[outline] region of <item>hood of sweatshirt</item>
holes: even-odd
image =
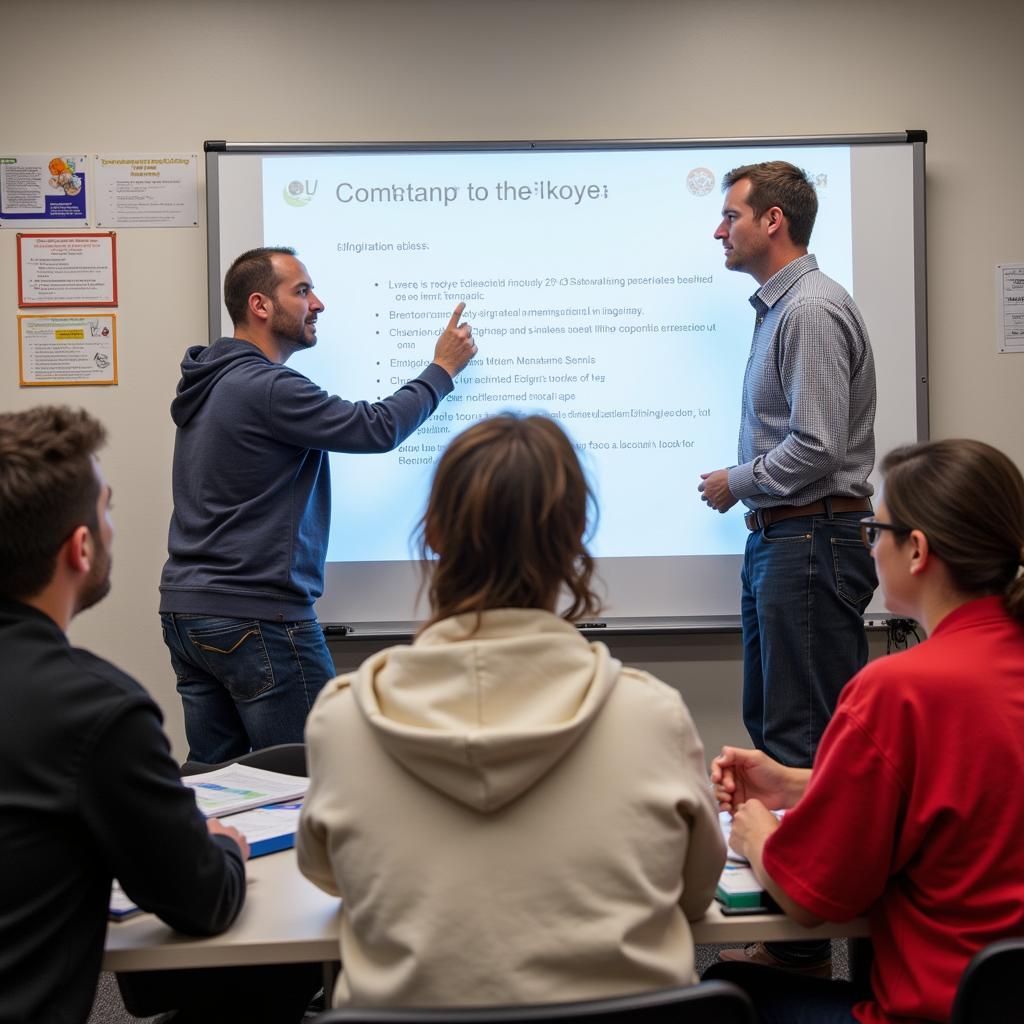
[[[256,346],[249,342],[234,338],[222,337],[209,346],[193,346],[188,348],[181,363],[181,375],[171,407],[172,420],[178,428],[187,425],[205,403],[214,386],[224,374],[233,369],[242,361],[252,361],[265,364],[271,362]]]
[[[483,613],[478,630],[476,614],[453,617],[428,627],[411,646],[391,648],[369,658],[349,680],[358,707],[388,753],[418,779],[460,802],[482,812],[494,811],[520,796],[557,765],[595,720],[618,677],[621,665],[602,643],[589,643],[574,626],[547,612],[524,609],[501,609]]]

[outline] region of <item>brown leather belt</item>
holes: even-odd
[[[784,505],[749,511],[744,516],[746,527],[753,532],[766,528],[777,522],[801,516],[828,515],[831,507],[831,513],[855,512],[861,511],[869,514],[872,510],[870,499],[865,498],[843,497],[830,497],[803,506]]]

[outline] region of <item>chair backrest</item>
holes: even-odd
[[[210,771],[236,763],[295,776],[307,776],[305,744],[301,743],[291,743],[273,746],[249,752],[219,764],[208,764],[192,761],[185,761],[181,768],[182,776],[192,775]]]
[[[676,1024],[755,1024],[754,1007],[747,995],[732,983],[716,980],[689,986],[603,999],[567,1003],[517,1006],[404,1009],[370,1008],[343,1008],[327,1011],[314,1018],[313,1024],[449,1024],[489,1024],[493,1022],[528,1022],[532,1024],[559,1024],[563,1021],[607,1018],[634,1021],[640,1024],[659,1024],[670,1021]]]
[[[953,1005],[950,1024],[999,1024],[1024,1019],[1024,937],[1001,940],[991,944],[977,953],[970,962],[961,977]]]

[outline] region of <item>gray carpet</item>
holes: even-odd
[[[139,1022],[160,1022],[162,1017],[139,1018],[131,1015],[124,1007],[114,974],[104,971],[100,976],[96,997],[91,1013],[88,1019],[88,1024],[139,1024]]]

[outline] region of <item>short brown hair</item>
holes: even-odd
[[[966,439],[951,439],[904,446],[891,451],[883,460],[884,500],[891,519],[898,526],[922,531],[928,539],[930,550],[947,566],[953,584],[961,593],[976,596],[1003,594],[1010,614],[1024,622],[1024,577],[1017,576],[1024,549],[1024,477],[1006,454],[983,442]],[[896,535],[897,542],[905,542],[905,536]]]
[[[273,295],[279,281],[271,257],[275,255],[296,256],[295,250],[290,247],[262,247],[247,251],[236,258],[227,272],[224,282],[224,302],[232,322],[236,326],[243,324],[247,318],[248,298],[255,293]]]
[[[62,544],[78,526],[84,525],[94,532],[98,531],[97,506],[99,486],[91,458],[107,438],[104,426],[83,410],[52,406],[0,414],[0,586],[0,595],[9,598],[28,598],[40,592],[53,577],[57,554]]]
[[[751,188],[747,201],[754,211],[755,216],[759,217],[772,207],[779,207],[786,217],[791,241],[796,245],[808,246],[819,206],[815,188],[804,171],[785,161],[777,160],[736,167],[723,177],[722,186],[724,192],[741,180],[750,180]]]
[[[477,422],[451,441],[438,463],[421,527],[421,548],[425,558],[435,551],[439,558],[428,571],[431,623],[461,613],[478,613],[495,608],[552,608],[564,586],[573,601],[562,617],[569,619],[598,612],[601,604],[591,587],[594,565],[584,541],[594,500],[572,444],[559,425],[546,417],[505,413]]]

